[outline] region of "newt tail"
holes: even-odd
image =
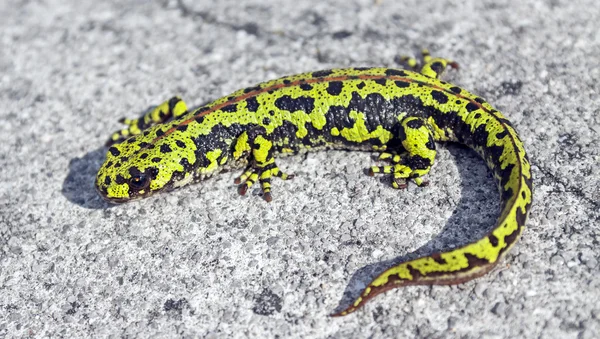
[[[518,240],[523,231],[532,202],[532,180],[530,164],[522,143],[511,123],[498,112],[474,100],[470,109],[479,111],[476,116],[458,114],[452,129],[456,131],[453,140],[467,146],[477,152],[486,162],[497,182],[500,194],[501,214],[492,230],[484,238],[453,250],[437,253],[401,263],[386,270],[377,277],[364,289],[359,297],[346,309],[331,315],[334,317],[347,315],[362,307],[367,301],[382,293],[394,288],[415,285],[448,285],[459,284],[481,276],[487,273],[499,262]],[[464,111],[469,111],[469,104]]]

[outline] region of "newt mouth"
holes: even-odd
[[[114,204],[122,204],[128,202],[139,200],[146,198],[155,193],[147,189],[144,193],[136,192],[130,192],[130,197],[113,197],[109,196],[105,189],[97,185],[94,186],[96,190],[103,200],[109,203]]]
[[[108,196],[106,190],[97,185],[94,185],[96,190],[102,199],[107,202],[113,204],[121,204],[135,199],[130,198],[124,198],[112,197]]]
[[[122,204],[126,202],[130,201],[133,199],[123,198],[115,198],[109,197],[102,195],[103,200],[109,203],[114,204]]]

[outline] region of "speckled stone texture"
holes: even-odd
[[[600,276],[599,272],[600,176],[600,8],[596,0],[342,1],[144,1],[4,0],[0,2],[0,240],[0,337],[171,337],[458,338],[600,338]],[[345,318],[328,318],[328,313],[347,305],[369,281],[391,263],[472,242],[489,230],[498,214],[498,194],[490,174],[475,153],[457,145],[441,146],[429,187],[394,191],[384,179],[367,177],[361,169],[375,164],[371,153],[325,152],[280,159],[280,167],[298,175],[293,181],[273,181],[273,203],[260,200],[257,188],[244,197],[238,195],[232,181],[236,173],[226,173],[206,182],[141,201],[110,208],[93,190],[93,180],[106,151],[102,146],[122,116],[133,117],[177,93],[195,106],[260,81],[293,73],[344,66],[397,66],[398,55],[415,53],[426,46],[435,54],[457,60],[462,69],[449,72],[445,78],[482,96],[510,118],[522,136],[534,168],[535,202],[523,239],[497,268],[482,278],[458,286],[414,287],[394,290],[373,300],[362,310]]]

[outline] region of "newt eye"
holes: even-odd
[[[148,187],[150,182],[149,177],[144,174],[139,174],[132,176],[130,180],[129,181],[129,186],[134,189],[139,191],[144,189]]]

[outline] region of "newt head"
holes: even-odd
[[[157,131],[164,129],[165,125],[158,125],[150,128],[142,134],[130,138],[120,143],[109,147],[105,161],[98,172],[95,183],[96,189],[105,200],[112,203],[121,203],[146,197],[163,190],[181,186],[190,181],[194,177],[190,169],[195,160],[195,153],[190,151],[190,147],[195,148],[193,144],[182,148],[183,144],[176,136],[161,138],[157,137]]]

